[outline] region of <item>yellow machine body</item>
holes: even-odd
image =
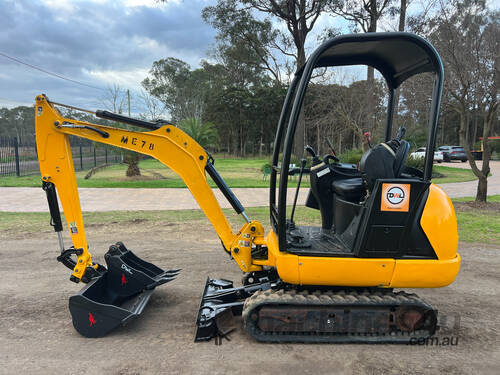
[[[456,216],[451,201],[444,191],[432,183],[421,221],[421,225],[439,259],[404,259],[380,258],[372,259],[348,257],[348,258],[301,256],[280,252],[276,235],[272,230],[268,234],[265,241],[269,251],[269,260],[265,262],[255,262],[258,264],[275,266],[282,280],[291,284],[310,285],[351,286],[372,286],[394,288],[433,288],[446,286],[453,282],[458,273],[461,259],[457,251],[458,237]]]

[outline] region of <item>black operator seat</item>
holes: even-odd
[[[336,180],[332,184],[333,191],[340,197],[349,201],[358,203],[366,196],[366,189],[372,190],[377,179],[394,178],[400,178],[402,173],[407,156],[411,145],[406,140],[393,140],[386,143],[382,143],[368,150],[363,156],[360,163],[361,178],[353,178]]]
[[[332,188],[335,193],[340,197],[348,201],[355,202],[357,203],[363,199],[366,194],[366,188],[364,183],[361,177],[356,178],[342,179],[334,181],[332,184]]]
[[[403,170],[405,162],[409,152],[410,145],[407,141],[396,139],[386,143],[381,143],[367,151],[363,156],[360,162],[360,170],[364,181],[368,190],[371,192],[377,179],[381,179],[400,178]]]

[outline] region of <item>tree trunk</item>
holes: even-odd
[[[475,201],[478,202],[486,202],[487,200],[487,177],[482,176],[478,178],[478,184],[476,196]]]
[[[470,115],[471,114],[467,113],[465,123],[466,128],[465,126],[466,135],[465,135],[468,148],[470,149],[471,140],[470,139]]]
[[[305,146],[305,117],[303,108],[301,108],[295,132],[292,153],[299,158],[301,158],[303,154]],[[298,46],[296,41],[297,54],[297,70],[301,68],[306,62],[305,49],[304,44]],[[304,43],[306,37],[298,39]]]
[[[405,0],[401,0],[400,3],[400,13],[398,29],[399,32],[404,32],[405,30],[406,17],[407,1]],[[399,110],[400,92],[400,88],[398,87],[395,94],[394,107],[393,123],[392,128],[393,130],[397,128],[397,123]]]
[[[376,126],[375,115],[375,90],[374,67],[368,65],[367,70],[367,80],[368,84],[367,97],[367,110],[366,117],[365,130],[369,131],[373,134]],[[377,32],[377,23],[379,15],[377,8],[377,1],[371,1],[370,6],[370,23],[368,27],[368,32]]]
[[[479,202],[486,202],[487,192],[487,179],[489,172],[489,168],[485,175],[477,166],[474,158],[470,150],[468,137],[469,117],[466,108],[466,104],[462,103],[459,114],[460,114],[460,125],[459,136],[461,145],[463,146],[466,153],[469,164],[474,174],[478,179],[478,186],[475,200]],[[483,154],[483,168],[488,167],[489,161],[489,157],[490,156],[486,155],[486,159]],[[487,133],[486,140],[489,135]]]
[[[136,153],[132,152],[127,152],[124,156],[124,163],[128,165],[127,171],[126,172],[126,176],[128,177],[139,176],[141,175],[140,170],[138,164],[140,159],[140,155]]]
[[[479,112],[477,109],[473,115],[473,121],[472,119],[473,125],[473,133],[471,141],[471,146],[473,149],[477,138],[478,124],[478,116]],[[477,108],[476,106],[475,108]]]
[[[486,202],[487,198],[487,179],[490,172],[489,164],[491,156],[491,151],[488,144],[488,139],[492,130],[495,119],[496,112],[498,107],[498,103],[492,103],[490,107],[486,113],[484,120],[483,133],[483,158],[481,171],[484,179],[484,182],[481,181],[481,176],[479,179],[478,188],[476,197],[476,201]]]
[[[263,122],[261,122],[260,132],[259,149],[259,157],[263,156],[262,155],[263,138],[264,131],[263,128]]]
[[[446,116],[442,116],[441,127],[441,143],[443,146],[444,142],[444,138],[446,125]]]

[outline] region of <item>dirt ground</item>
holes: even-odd
[[[68,281],[69,271],[56,262],[57,239],[54,233],[0,233],[0,348],[0,373],[93,374],[278,374],[318,374],[322,373],[369,374],[498,374],[500,366],[500,295],[499,290],[500,246],[461,244],[462,268],[456,282],[445,288],[434,290],[419,290],[419,294],[439,309],[441,328],[438,335],[442,343],[449,336],[456,345],[427,346],[393,345],[347,345],[261,344],[254,341],[241,327],[231,334],[231,341],[223,341],[219,347],[213,342],[193,343],[197,309],[206,277],[229,278],[239,282],[242,273],[221,249],[215,233],[205,224],[185,224],[155,227],[145,223],[138,223],[129,227],[114,225],[87,228],[91,249],[99,262],[110,243],[120,240],[142,257],[164,268],[183,268],[182,272],[175,281],[157,288],[141,318],[101,339],[85,339],[74,330],[68,308],[68,297],[81,287]]]

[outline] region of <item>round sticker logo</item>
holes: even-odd
[[[405,196],[405,194],[403,190],[399,187],[391,187],[387,192],[387,199],[390,203],[395,205],[399,204],[404,200]]]

